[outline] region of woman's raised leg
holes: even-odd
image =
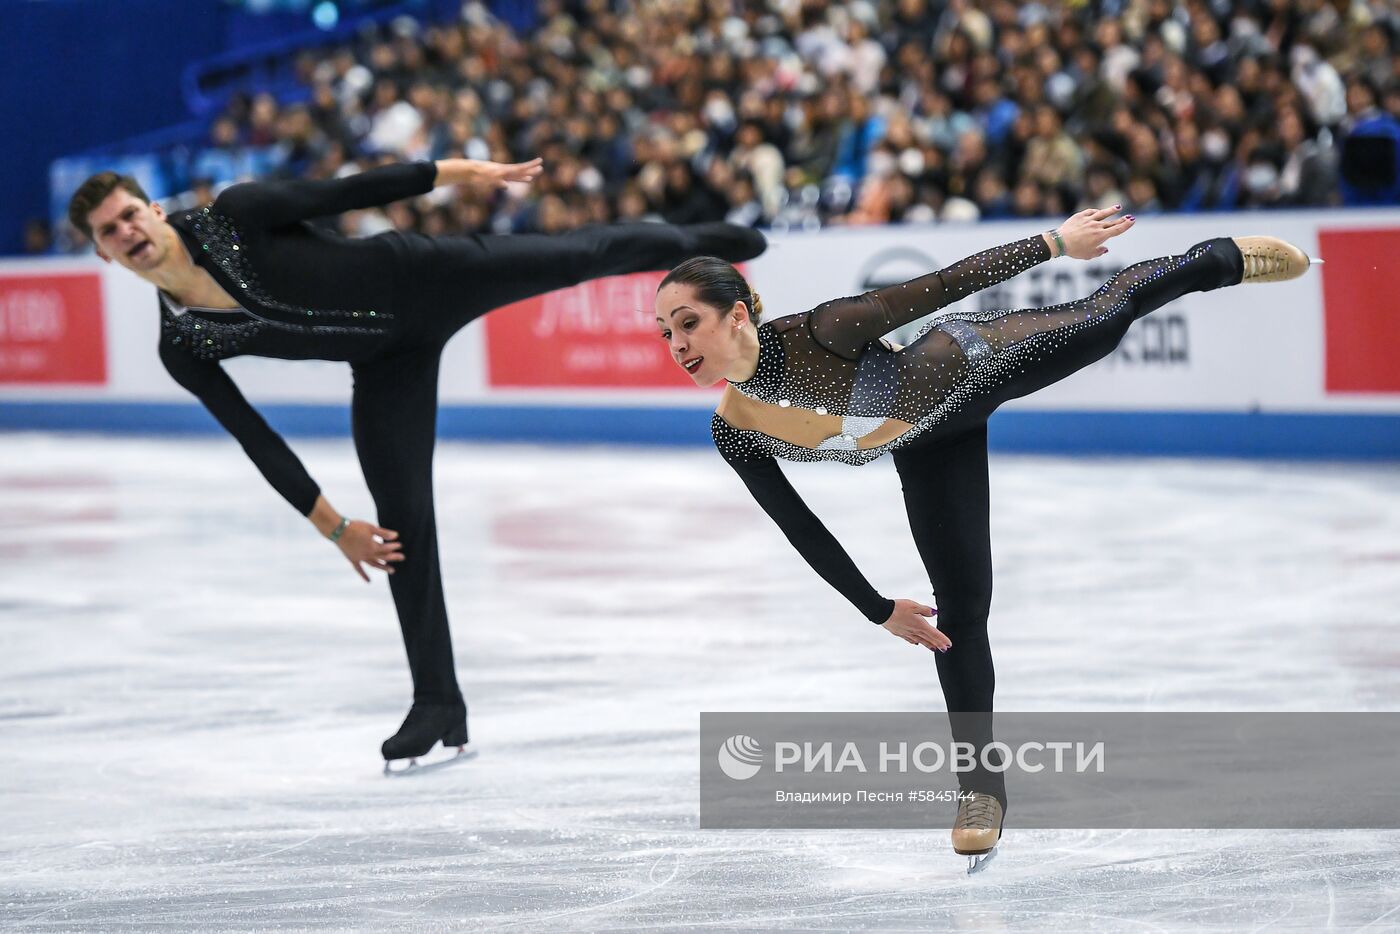
[[[957,313],[940,320],[938,328],[952,335],[973,367],[962,379],[974,382],[977,387],[952,423],[976,424],[1002,403],[1041,389],[1112,353],[1133,321],[1188,293],[1212,290],[1241,282],[1244,261],[1233,239],[1221,238],[1200,242],[1182,254],[1143,261],[1124,268],[1091,295],[1072,302],[1037,309]]]

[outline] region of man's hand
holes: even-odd
[[[404,560],[401,543],[397,541],[398,533],[364,521],[352,520],[335,543],[350,562],[362,579],[369,583],[370,579],[364,568],[365,564],[390,574],[394,573],[393,564]]]
[[[924,646],[932,650],[947,651],[952,645],[951,640],[925,618],[937,615],[937,610],[911,600],[897,599],[891,616],[881,627],[912,644]]]
[[[542,173],[542,159],[538,157],[527,162],[511,164],[465,159],[449,159],[436,161],[437,173],[435,187],[450,185],[464,185],[480,195],[489,195],[513,182],[529,185]]]
[[[1134,225],[1136,219],[1132,214],[1117,218],[1111,217],[1120,209],[1121,205],[1106,209],[1088,209],[1072,215],[1057,229],[1064,244],[1064,254],[1077,259],[1087,260],[1106,254],[1109,248],[1102,245],[1106,240],[1124,233]],[[1045,234],[1054,255],[1060,255],[1050,235]]]

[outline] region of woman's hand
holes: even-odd
[[[335,543],[350,562],[361,578],[368,583],[370,579],[364,569],[365,564],[390,574],[395,573],[392,564],[404,560],[401,543],[397,541],[398,533],[361,520],[352,520]]]
[[[891,616],[881,627],[912,644],[919,645],[945,652],[951,647],[951,640],[925,618],[937,615],[937,610],[910,600],[897,599]]]
[[[1124,233],[1135,224],[1134,215],[1127,215],[1117,218],[1112,217],[1122,206],[1116,204],[1113,208],[1101,209],[1089,209],[1074,214],[1057,229],[1064,244],[1064,254],[1083,261],[1107,254],[1108,248],[1102,245],[1108,239]],[[1051,235],[1047,234],[1046,239],[1051,242],[1052,251],[1059,255]]]

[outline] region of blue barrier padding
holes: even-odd
[[[989,426],[992,450],[1024,453],[1209,456],[1279,458],[1400,459],[1400,415],[1165,412],[1008,412],[994,414]],[[522,406],[443,405],[439,415],[440,437],[446,439],[507,442],[687,446],[708,445],[711,411],[701,408]],[[223,431],[201,406],[178,403],[130,403],[0,401],[0,430],[38,430],[144,435],[211,435]],[[278,432],[297,437],[341,437],[349,434],[350,423],[347,405],[259,405],[259,409]]]

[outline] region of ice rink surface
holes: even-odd
[[[703,710],[941,710],[932,657],[866,623],[801,562],[714,452],[441,445],[438,456],[439,524],[458,663],[471,709],[475,761],[407,778],[382,778],[377,744],[396,727],[410,700],[406,668],[385,582],[361,583],[340,555],[262,481],[232,442],[0,435],[0,927],[17,930],[484,929],[496,930],[765,928],[1077,931],[1400,930],[1400,832],[1026,832],[1010,826],[988,871],[969,878],[943,832],[703,832],[698,829],[698,713]],[[1392,465],[1002,457],[992,460],[996,592],[992,620],[1000,710],[1394,710],[1400,707],[1400,472]],[[889,463],[865,467],[791,465],[788,475],[887,595],[929,598]],[[294,444],[334,505],[355,516],[371,514],[348,441]]]

